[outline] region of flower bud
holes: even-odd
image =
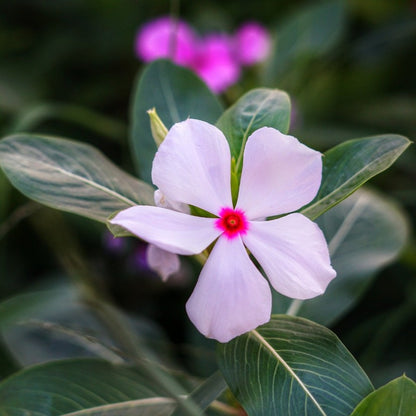
[[[158,115],[155,108],[153,108],[147,111],[150,119],[150,124],[152,136],[158,148],[161,143],[162,143],[166,136],[168,132],[168,130]]]

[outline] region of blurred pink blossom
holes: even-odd
[[[148,62],[161,58],[170,58],[174,62],[180,65],[189,65],[193,59],[196,46],[196,36],[191,28],[184,21],[176,21],[167,16],[156,19],[145,24],[138,32],[136,37],[135,48],[137,54],[143,61]]]
[[[252,65],[265,60],[270,52],[271,42],[270,36],[267,30],[263,26],[256,22],[247,22],[238,29],[234,37],[234,53],[239,62],[244,65]]]
[[[195,73],[200,76],[213,92],[219,93],[225,90],[230,86],[236,83],[240,76],[240,68],[233,55],[231,45],[231,41],[226,35],[216,34],[212,34],[203,39],[199,43],[198,48],[191,66]]]
[[[145,63],[161,58],[169,58],[175,63],[192,69],[208,86],[214,93],[221,93],[239,80],[241,73],[241,65],[253,65],[265,59],[270,51],[270,37],[266,29],[256,22],[249,22],[242,25],[233,37],[225,34],[209,34],[203,38],[198,37],[189,25],[183,21],[176,21],[172,18],[165,16],[146,23],[137,33],[135,44],[136,53]]]

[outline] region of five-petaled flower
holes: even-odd
[[[248,137],[245,147],[237,203],[233,204],[231,186],[231,155],[227,140],[219,129],[203,121],[189,119],[173,126],[160,146],[153,162],[152,181],[168,200],[197,207],[210,213],[212,217],[204,217],[153,206],[135,206],[120,212],[111,220],[146,241],[170,252],[183,255],[197,254],[214,244],[186,307],[190,319],[205,336],[224,342],[266,323],[270,318],[272,300],[269,285],[249,256],[254,256],[276,291],[292,298],[307,299],[322,294],[336,274],[331,266],[327,244],[322,232],[317,225],[299,213],[286,214],[297,210],[312,200],[319,189],[322,173],[322,154],[303,145],[295,138],[268,127],[258,129]],[[276,219],[266,220],[270,216],[280,216]]]

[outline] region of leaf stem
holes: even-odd
[[[177,37],[179,26],[179,16],[180,0],[170,0],[170,16],[173,23],[173,29],[170,34],[168,49],[168,54],[170,59],[174,62],[176,53],[178,47],[177,42],[178,37]]]
[[[196,260],[203,266],[206,262],[208,258],[209,253],[205,250],[204,251],[198,254],[193,256],[195,260]]]
[[[293,300],[287,310],[286,314],[290,316],[296,316],[298,313],[304,301],[299,299],[293,299]]]
[[[328,245],[330,256],[333,256],[348,234],[356,221],[365,208],[365,194],[358,195],[359,196],[351,209],[344,219],[337,231],[331,239]]]
[[[30,216],[41,208],[41,205],[35,202],[31,201],[20,206],[14,210],[11,214],[0,226],[0,240],[15,226],[21,221]]]
[[[222,402],[216,400],[211,403],[210,408],[211,408],[223,414],[228,415],[242,416],[244,414],[240,409],[236,408],[233,407]]]
[[[331,239],[328,244],[329,252],[331,257],[333,256],[348,234],[356,221],[359,217],[366,206],[365,195],[363,194],[358,196],[358,198],[338,229]],[[286,313],[288,315],[293,316],[297,315],[304,301],[300,300],[294,299],[288,309]]]

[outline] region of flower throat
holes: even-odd
[[[218,229],[222,230],[225,235],[228,239],[232,239],[236,237],[241,234],[245,234],[247,232],[249,224],[245,215],[244,211],[239,209],[227,208],[222,208],[219,214],[219,218],[215,221],[215,225]]]

